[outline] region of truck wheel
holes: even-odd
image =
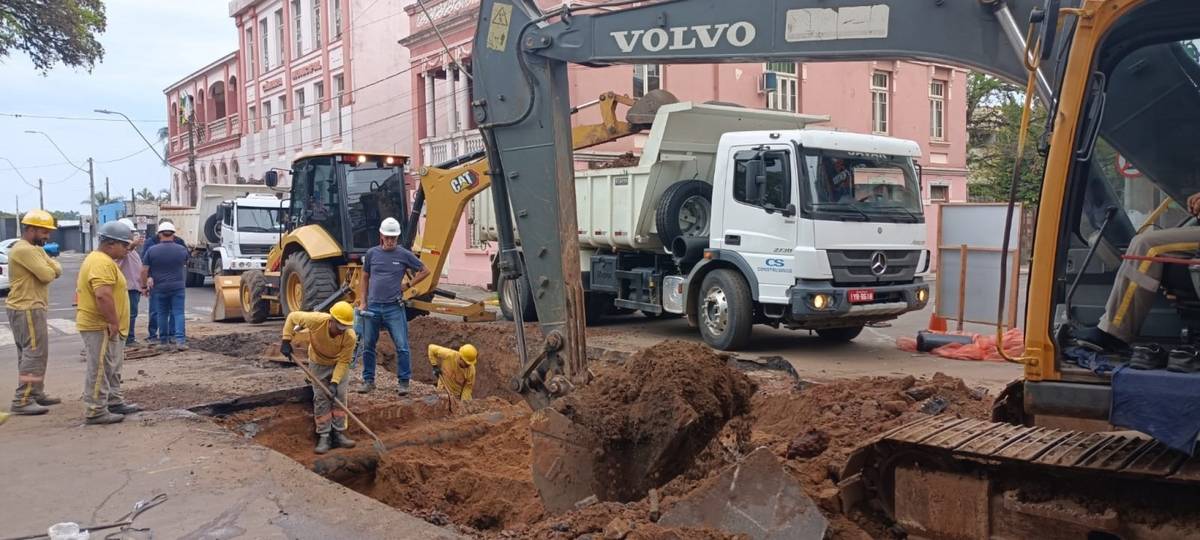
[[[860,325],[855,327],[819,329],[815,331],[821,339],[825,341],[843,343],[849,342],[855,339],[863,330],[864,326]]]
[[[614,296],[610,294],[594,293],[585,293],[584,298],[585,304],[584,308],[585,316],[585,324],[589,326],[598,324],[611,314],[617,311],[613,305]]]
[[[221,239],[220,237],[221,221],[218,214],[214,213],[206,219],[203,228],[203,234],[207,241],[211,243],[220,243]]]
[[[240,294],[243,314],[246,321],[255,324],[262,323],[270,316],[270,302],[263,298],[267,288],[267,282],[262,272],[258,270],[250,270],[241,275]]]
[[[521,286],[517,287],[517,281],[508,279],[501,275],[497,278],[496,289],[498,293],[499,304],[502,316],[507,320],[515,320],[514,309],[519,293],[524,322],[532,322],[537,320],[537,314],[533,299],[533,296],[526,279],[521,280]]]
[[[185,287],[204,287],[205,276],[204,275],[192,272],[186,272],[185,281]]]
[[[298,251],[289,256],[283,266],[281,274],[282,292],[281,290],[282,309],[285,316],[294,311],[310,311],[338,291],[338,280],[335,268],[326,262],[312,261],[306,252]]]
[[[688,180],[673,184],[663,194],[656,211],[656,226],[660,241],[669,249],[675,239],[681,237],[707,237],[710,231],[712,186],[706,182],[698,180]]]
[[[705,276],[701,287],[698,308],[699,328],[704,341],[713,348],[730,351],[744,348],[750,336],[753,319],[753,303],[749,287],[741,275],[731,269],[717,269]]]

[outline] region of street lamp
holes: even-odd
[[[94,112],[109,115],[118,115],[125,119],[129,124],[138,134],[147,145],[164,164],[180,172],[186,173],[188,172],[169,163],[167,160],[147,138],[136,125],[126,114],[116,111],[105,109],[94,109]]]

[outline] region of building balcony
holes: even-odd
[[[241,137],[240,115],[233,114],[207,123],[198,122],[194,125],[192,145],[198,150],[207,145],[221,143]],[[187,153],[189,148],[189,138],[186,129],[181,133],[169,138],[168,157]]]
[[[422,164],[426,166],[433,166],[450,160],[461,155],[482,150],[484,146],[480,134],[474,130],[463,130],[447,135],[441,135],[420,140]]]

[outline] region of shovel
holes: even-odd
[[[301,362],[296,360],[289,353],[288,359],[297,365],[303,371],[310,381],[329,397],[333,400],[336,405],[344,410],[351,419],[365,432],[374,439],[373,446],[377,453],[382,457],[386,452],[386,448],[380,438],[371,430],[340,400],[331,392],[325,384],[321,381],[305,366]]]

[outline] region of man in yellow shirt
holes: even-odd
[[[127,253],[133,240],[131,228],[118,221],[102,224],[99,230],[100,245],[86,257],[80,269],[77,284],[78,305],[76,315],[76,325],[84,342],[88,364],[84,390],[86,409],[85,424],[110,424],[122,421],[126,415],[141,411],[139,406],[124,403],[120,390],[120,372],[124,353],[125,337],[129,331],[129,300],[126,281],[116,261],[121,260]]]
[[[477,353],[476,348],[470,344],[464,344],[457,350],[430,344],[428,348],[428,358],[433,367],[433,373],[438,382],[438,389],[446,389],[454,396],[466,401],[471,400],[475,381]]]
[[[44,391],[44,379],[47,368],[48,350],[48,335],[46,318],[48,303],[48,285],[62,275],[62,269],[59,263],[48,256],[43,248],[49,238],[50,232],[56,229],[54,218],[47,211],[37,209],[27,212],[21,222],[23,228],[21,237],[9,250],[10,289],[6,302],[7,316],[17,350],[18,384],[11,408],[13,415],[39,415],[48,412],[47,406],[61,403],[60,399],[47,396]]]
[[[291,341],[297,330],[307,330],[309,343],[308,351],[309,369],[343,404],[347,403],[347,388],[341,384],[347,374],[356,344],[357,336],[352,328],[354,321],[354,309],[348,302],[337,302],[328,313],[292,311],[287,317],[282,334],[281,353],[290,358],[293,352]],[[312,380],[313,392],[314,420],[319,438],[315,450],[316,454],[325,454],[334,447],[353,448],[356,443],[344,434],[347,427],[347,413],[339,407]]]

